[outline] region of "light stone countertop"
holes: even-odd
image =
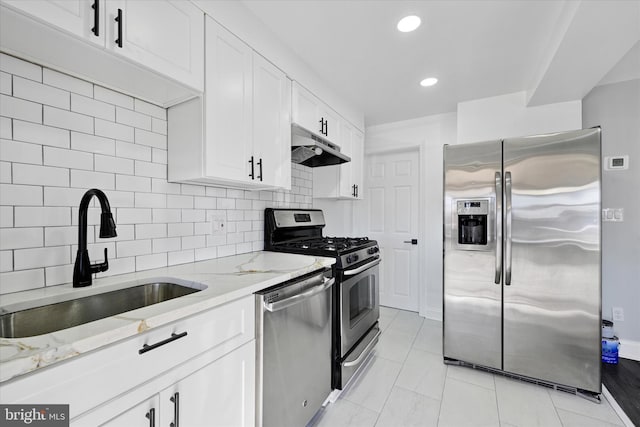
[[[0,383],[16,377],[99,348],[120,340],[246,296],[258,291],[333,264],[336,260],[329,258],[263,251],[103,278],[94,279],[92,287],[74,288],[69,284],[9,294],[0,296],[0,314],[91,295],[134,286],[153,281],[172,281],[189,286],[206,289],[188,295],[70,328],[46,334],[23,338],[0,338]]]

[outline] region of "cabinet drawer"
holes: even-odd
[[[0,386],[0,393],[3,403],[27,403],[70,404],[70,414],[72,418],[128,390],[149,380],[205,351],[213,349],[221,356],[255,338],[254,296],[252,295],[149,331],[123,341],[71,359],[18,378]]]

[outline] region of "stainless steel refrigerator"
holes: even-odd
[[[446,362],[484,367],[594,395],[601,393],[601,319],[601,153],[600,128],[444,147],[444,291],[443,354]]]

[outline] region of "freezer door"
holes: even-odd
[[[496,211],[500,212],[501,196],[500,184],[501,174],[501,140],[467,145],[445,146],[444,155],[444,295],[443,350],[444,357],[500,369],[502,345],[501,324],[501,298],[500,255],[501,245],[495,241],[500,239],[501,223],[496,218]]]
[[[600,249],[600,128],[514,139],[504,140],[505,208],[504,311],[504,370],[518,374],[599,393],[601,388],[600,373],[601,258]]]

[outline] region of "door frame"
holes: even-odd
[[[425,147],[426,141],[419,141],[398,146],[396,141],[389,140],[389,147],[381,148],[367,149],[366,143],[363,163],[365,168],[368,166],[367,157],[374,155],[384,155],[402,152],[408,152],[417,151],[419,156],[418,198],[420,208],[418,214],[418,260],[424,260],[426,256],[426,229],[425,225],[426,219],[426,213],[425,208],[426,198],[421,184],[425,181],[425,174],[426,162],[425,157],[426,151]],[[418,314],[423,317],[435,320],[442,320],[442,313],[430,312],[427,308],[427,302],[426,285],[425,281],[427,274],[425,263],[418,262],[418,293],[419,297],[418,306]],[[356,210],[354,208],[354,224]]]

